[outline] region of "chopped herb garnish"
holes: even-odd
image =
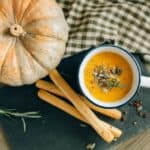
[[[96,66],[93,72],[94,79],[99,87],[103,89],[104,92],[108,92],[110,90],[115,87],[122,87],[120,82],[119,77],[122,73],[122,69],[121,68],[117,66],[111,67],[107,67],[100,65],[101,66]]]

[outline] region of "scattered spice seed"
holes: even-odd
[[[143,109],[143,104],[141,100],[137,101],[138,100],[131,102],[130,101],[129,106],[131,106],[135,107],[137,111],[139,111]]]
[[[127,115],[129,113],[126,111],[122,111],[123,115]]]
[[[124,116],[122,116],[121,119],[122,123],[123,122],[126,120]]]
[[[82,123],[81,125],[80,123],[80,127],[85,128],[88,126]]]
[[[134,120],[133,125],[137,125],[137,122],[135,121]]]
[[[147,118],[149,113],[144,111],[143,110],[143,102],[140,100],[136,100],[134,101],[129,103],[128,105],[134,107],[136,109],[137,113],[138,116],[143,118]],[[137,122],[135,121],[131,123],[134,125],[137,125]],[[122,118],[122,121],[124,121],[124,118]],[[124,112],[123,113],[124,115]]]
[[[117,140],[117,138],[115,138],[112,140],[116,142]]]
[[[134,101],[133,104],[134,107],[137,108],[141,106],[142,106],[142,101]]]
[[[143,106],[141,105],[135,109],[138,111],[141,111],[143,108]]]
[[[146,113],[143,113],[142,117],[145,118],[147,117]]]
[[[137,108],[141,106],[140,103],[137,102],[136,107]]]
[[[88,145],[87,143],[86,149],[89,150],[94,150],[96,146],[96,143],[89,143]]]

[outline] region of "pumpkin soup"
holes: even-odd
[[[121,56],[118,54],[111,52],[105,52],[97,54],[91,58],[88,62],[85,67],[84,74],[84,81],[87,88],[91,94],[91,95],[97,99],[99,99],[106,102],[112,102],[117,101],[124,97],[130,90],[132,85],[133,76],[131,68],[127,61]]]

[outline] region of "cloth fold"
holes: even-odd
[[[146,54],[144,53],[150,54],[150,0],[58,0],[58,1],[63,9],[67,22],[70,28],[69,38],[66,49],[66,56],[72,55],[76,53],[87,49],[93,46],[99,45],[106,40],[114,40],[116,45],[120,46],[132,52],[136,52]],[[146,55],[146,59],[150,61],[150,55]]]

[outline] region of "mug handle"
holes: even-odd
[[[146,76],[141,76],[141,86],[146,88],[150,88],[150,77]]]

